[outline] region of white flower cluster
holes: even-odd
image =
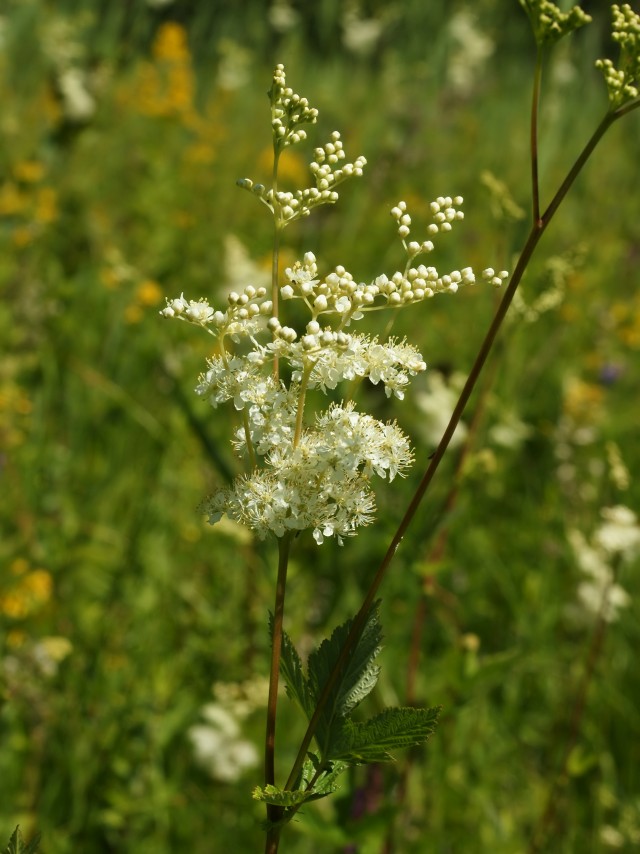
[[[612,8],[613,20],[612,39],[620,45],[620,55],[619,68],[615,67],[612,61],[608,59],[598,59],[595,66],[602,70],[607,88],[610,105],[613,110],[640,96],[640,15],[632,10],[629,4],[619,6],[613,3]]]
[[[631,560],[640,553],[640,527],[635,513],[625,506],[604,507],[601,512],[603,520],[589,541],[577,530],[570,531],[568,537],[580,569],[584,577],[578,588],[578,600],[587,613],[593,616],[601,615],[608,623],[616,620],[620,609],[630,604],[629,594],[616,582],[614,564]]]
[[[353,535],[358,527],[372,522],[375,502],[369,483],[372,474],[393,479],[412,463],[412,453],[407,438],[395,423],[383,424],[370,416],[358,413],[352,402],[344,405],[333,404],[329,410],[317,416],[315,427],[304,431],[297,444],[280,440],[268,450],[265,468],[236,480],[232,487],[220,491],[202,505],[212,524],[224,513],[252,529],[263,539],[270,531],[281,537],[288,531],[300,531],[312,527],[314,539],[320,544],[327,537],[336,536],[341,545],[343,537]],[[286,422],[291,413],[284,408],[281,419]]]
[[[270,299],[265,288],[249,286],[228,296],[225,310],[215,310],[206,300],[190,301],[183,296],[169,301],[161,315],[186,321],[205,329],[216,339],[216,350],[195,390],[215,407],[231,402],[240,419],[231,443],[247,464],[247,472],[202,505],[212,524],[224,515],[249,527],[261,538],[272,532],[278,537],[310,528],[317,543],[335,535],[339,542],[372,521],[375,504],[370,482],[374,475],[390,480],[403,473],[413,460],[409,442],[396,423],[384,423],[357,411],[353,403],[334,403],[311,423],[305,415],[306,393],[316,388],[327,394],[341,382],[363,380],[382,385],[387,396],[402,399],[412,378],[427,368],[419,351],[405,340],[377,338],[345,330],[368,311],[411,305],[440,293],[455,293],[460,286],[476,282],[470,266],[441,276],[435,266],[413,265],[417,256],[433,251],[432,240],[407,242],[412,222],[403,201],[391,210],[408,259],[404,269],[388,277],[383,274],[368,283],[359,282],[341,265],[322,277],[312,252],[286,270],[283,284],[274,278]],[[361,176],[364,158],[347,165],[339,133],[335,132],[326,146],[317,149],[311,168],[317,187],[294,195],[269,190],[246,179],[240,183],[258,196],[271,210],[279,228],[320,202],[336,200],[335,185],[351,176]],[[271,93],[276,161],[279,144],[292,144],[302,139],[299,124],[316,120],[317,112],[286,86],[283,67],[277,66]],[[428,236],[451,230],[452,223],[462,219],[462,197],[440,197],[431,203]],[[302,330],[283,324],[274,307],[299,299],[311,316]],[[482,275],[497,286],[508,274],[488,268]]]

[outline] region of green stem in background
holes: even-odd
[[[464,475],[464,469],[475,442],[484,414],[488,398],[501,360],[494,357],[493,362],[484,376],[483,385],[479,392],[479,398],[468,429],[467,435],[459,455],[452,478],[452,484],[444,501],[440,515],[446,521],[425,557],[425,562],[427,566],[439,563],[445,555],[449,534],[449,529],[446,520],[455,508]],[[421,643],[426,613],[426,599],[429,592],[435,588],[434,574],[427,574],[421,580],[421,593],[414,619],[407,672],[405,702],[409,706],[416,705],[416,680],[420,659]]]
[[[605,116],[579,156],[542,217],[538,221],[534,221],[509,283],[478,353],[443,436],[407,509],[372,581],[359,612],[355,618],[340,655],[324,687],[304,736],[285,788],[290,789],[297,780],[320,718],[331,692],[362,632],[370,609],[393,558],[413,519],[446,451],[473,391],[518,287],[539,241],[556,211],[599,141],[618,114],[609,112]]]
[[[536,56],[532,97],[530,131],[531,172],[532,182],[532,209],[533,215],[532,219],[535,224],[540,223],[540,208],[538,162],[538,117],[540,97],[543,56],[543,48],[538,45]]]
[[[565,745],[563,758],[558,772],[550,787],[544,811],[532,835],[528,854],[537,854],[544,849],[545,843],[553,832],[555,841],[559,841],[557,831],[560,807],[559,796],[569,780],[569,765],[572,753],[578,741],[590,686],[593,680],[597,663],[602,653],[608,624],[605,616],[610,593],[617,577],[618,568],[616,565],[611,583],[604,590],[596,623],[587,654],[583,675],[575,695],[569,731]]]
[[[291,538],[291,533],[285,533],[278,541],[279,558],[274,611],[272,625],[272,638],[271,661],[265,741],[265,785],[275,785],[275,743],[277,699],[282,640],[286,584]],[[268,833],[265,854],[272,854],[277,851],[279,834],[273,829]],[[272,805],[267,805],[267,819],[274,824],[281,818],[281,809]]]

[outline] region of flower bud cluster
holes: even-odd
[[[460,286],[475,284],[476,279],[473,271],[469,266],[441,276],[435,267],[422,265],[407,267],[404,272],[396,271],[390,278],[383,274],[370,283],[358,283],[342,265],[323,279],[319,278],[315,256],[308,252],[302,261],[285,270],[288,283],[282,287],[280,292],[283,300],[304,299],[315,321],[321,314],[339,314],[341,327],[349,325],[351,321],[361,319],[364,312],[388,306],[397,308],[432,297],[440,293],[456,293]],[[427,229],[432,234],[450,230],[454,221],[464,218],[459,208],[464,199],[458,197],[440,197],[430,204],[433,221]],[[411,221],[405,201],[400,201],[390,212],[398,224],[398,229],[411,263],[418,255],[431,252],[435,246],[431,240],[406,242],[405,238],[409,235]],[[491,267],[483,272],[483,278],[495,286],[500,286],[509,275],[504,271],[496,273]]]
[[[426,229],[429,234],[434,235],[441,231],[451,231],[453,222],[464,218],[463,212],[457,209],[463,204],[463,199],[460,195],[454,198],[448,197],[439,197],[429,205],[432,216],[432,221]],[[401,201],[391,209],[391,214],[398,224],[398,233],[411,257],[433,250],[433,243],[428,240],[421,243],[413,241],[407,244],[405,239],[410,235],[411,218],[407,211],[406,202]]]
[[[365,157],[361,155],[352,163],[347,163],[339,168],[335,168],[340,161],[346,159],[339,131],[334,131],[331,136],[331,141],[322,148],[316,148],[314,152],[314,159],[310,165],[310,169],[315,178],[317,190],[323,192],[328,190],[350,177],[362,177],[364,167],[367,161]]]
[[[557,42],[565,36],[582,26],[592,22],[591,16],[584,12],[579,6],[575,6],[565,13],[554,3],[549,0],[519,0],[521,4],[529,16],[536,41],[540,45],[549,45]]]
[[[226,311],[216,310],[210,306],[206,298],[196,301],[188,301],[182,296],[167,301],[166,307],[158,313],[165,318],[176,318],[203,327],[208,327],[211,334],[222,337],[227,335],[254,334],[260,327],[257,321],[259,317],[267,317],[272,313],[273,303],[267,296],[267,290],[263,287],[255,288],[249,285],[241,293],[231,292],[227,298],[228,307]]]
[[[308,100],[293,92],[291,88],[287,87],[284,68],[283,64],[278,64],[274,70],[273,81],[270,93],[272,117],[271,125],[275,144],[281,149],[306,139],[306,133],[300,125],[317,123],[318,110],[309,106]]]
[[[331,141],[322,148],[315,149],[315,160],[309,165],[317,186],[295,191],[275,191],[247,178],[240,179],[236,182],[238,186],[253,193],[272,211],[278,223],[282,226],[300,218],[309,215],[312,209],[324,204],[333,204],[340,198],[334,187],[351,177],[361,177],[367,160],[361,155],[352,163],[347,163],[339,168],[335,168],[339,161],[344,160],[345,156],[339,132],[335,131],[332,135]]]
[[[508,271],[501,271],[496,273],[492,268],[487,268],[482,271],[482,277],[495,287],[500,287],[509,276]]]
[[[612,39],[620,45],[620,53],[619,68],[615,67],[612,61],[608,59],[600,59],[596,61],[596,67],[602,70],[607,88],[610,105],[612,109],[616,109],[628,102],[638,98],[640,91],[640,14],[634,12],[628,4],[619,5],[613,3],[612,8],[613,18]]]

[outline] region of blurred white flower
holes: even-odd
[[[217,80],[218,86],[225,91],[234,91],[243,87],[249,81],[250,75],[249,71],[252,58],[251,52],[245,47],[231,39],[223,38],[218,42],[219,62]]]
[[[370,55],[374,50],[382,34],[384,24],[379,19],[362,17],[360,10],[357,5],[351,5],[345,12],[342,20],[343,30],[343,43],[347,50],[362,56]]]
[[[299,18],[299,14],[291,5],[287,0],[276,0],[269,9],[267,15],[269,22],[275,31],[284,33],[292,29],[298,22]]]
[[[32,654],[41,672],[44,676],[51,677],[57,673],[60,662],[72,652],[72,644],[66,637],[58,636],[48,636],[43,638],[38,642],[34,644]]]
[[[239,722],[228,710],[217,704],[211,703],[202,708],[202,715],[206,723],[192,726],[187,733],[193,747],[196,760],[216,779],[226,782],[231,782],[238,779],[244,771],[257,765],[259,760],[259,753],[254,744],[241,737]]]
[[[622,561],[633,559],[640,551],[640,527],[635,513],[625,506],[620,505],[601,509],[602,522],[588,541],[580,531],[570,530],[567,535],[579,568],[585,577],[579,584],[577,593],[579,602],[588,614],[595,616],[601,615],[608,623],[618,619],[620,609],[627,607],[630,603],[630,597],[621,585],[617,583],[611,560],[617,558]]]
[[[449,32],[454,45],[447,70],[447,78],[450,85],[458,94],[467,95],[472,91],[480,75],[482,68],[494,50],[494,43],[486,34],[479,29],[475,15],[468,8],[463,8],[452,16],[449,26]]]
[[[226,293],[243,288],[249,282],[257,288],[262,286],[267,287],[271,285],[271,270],[263,268],[253,261],[246,247],[238,237],[232,234],[227,234],[224,239],[224,280],[222,290]]]
[[[58,83],[63,102],[63,110],[69,120],[81,122],[90,119],[96,111],[96,102],[87,87],[86,73],[77,67],[70,67],[61,72],[58,79]]]
[[[431,445],[438,445],[447,426],[464,382],[464,377],[460,374],[454,374],[448,381],[441,372],[433,370],[427,374],[428,391],[416,391],[415,398],[417,407],[424,416],[419,428],[423,440]],[[463,442],[467,434],[467,426],[461,421],[457,427],[449,447],[454,447]]]
[[[521,446],[526,439],[531,435],[532,431],[531,427],[521,421],[515,413],[510,411],[503,413],[501,420],[492,426],[489,432],[489,436],[492,442],[498,446],[511,449],[515,449]]]
[[[635,513],[625,506],[620,505],[602,509],[601,514],[605,521],[597,530],[594,537],[594,541],[602,550],[611,555],[621,554],[624,558],[630,558],[640,550],[640,527]]]

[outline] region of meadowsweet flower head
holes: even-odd
[[[420,352],[408,340],[381,339],[353,329],[371,311],[413,306],[442,293],[452,294],[477,280],[470,266],[441,274],[436,267],[421,264],[418,257],[432,253],[435,241],[463,219],[461,197],[440,196],[430,204],[430,219],[423,239],[409,240],[413,221],[403,200],[391,210],[406,258],[403,269],[363,282],[341,265],[325,271],[311,250],[272,280],[272,290],[248,284],[229,293],[223,305],[213,306],[205,299],[189,300],[183,296],[169,300],[160,315],[181,320],[206,330],[215,340],[215,350],[195,390],[215,408],[229,404],[238,418],[231,445],[247,468],[230,486],[217,490],[201,507],[212,524],[225,516],[250,528],[260,538],[310,529],[318,545],[333,536],[340,542],[374,520],[375,500],[370,481],[376,476],[390,481],[406,472],[414,458],[408,439],[394,421],[385,423],[358,411],[354,402],[335,402],[312,417],[305,411],[309,390],[333,391],[343,382],[365,381],[383,387],[386,395],[402,401],[412,379],[428,367]],[[347,164],[340,135],[336,130],[324,147],[315,149],[311,170],[316,187],[290,194],[243,179],[240,184],[268,207],[278,229],[309,212],[316,205],[337,200],[335,186],[348,177],[360,177],[365,163],[363,156]],[[316,122],[317,111],[287,86],[283,66],[277,66],[270,92],[276,178],[279,149],[305,139],[300,125]],[[481,278],[499,286],[509,274],[486,268]],[[303,322],[288,306],[295,301],[307,316]],[[296,326],[290,325],[289,314],[299,319]]]
[[[612,32],[612,39],[620,46],[620,55],[617,68],[610,59],[600,59],[596,61],[596,65],[603,73],[608,92],[610,108],[614,110],[639,97],[640,91],[640,14],[633,11],[629,4],[612,4],[613,21]]]
[[[580,27],[591,22],[592,18],[578,6],[574,6],[566,13],[562,12],[558,6],[550,0],[519,0],[530,19],[536,41],[540,45],[548,45],[553,44]]]

